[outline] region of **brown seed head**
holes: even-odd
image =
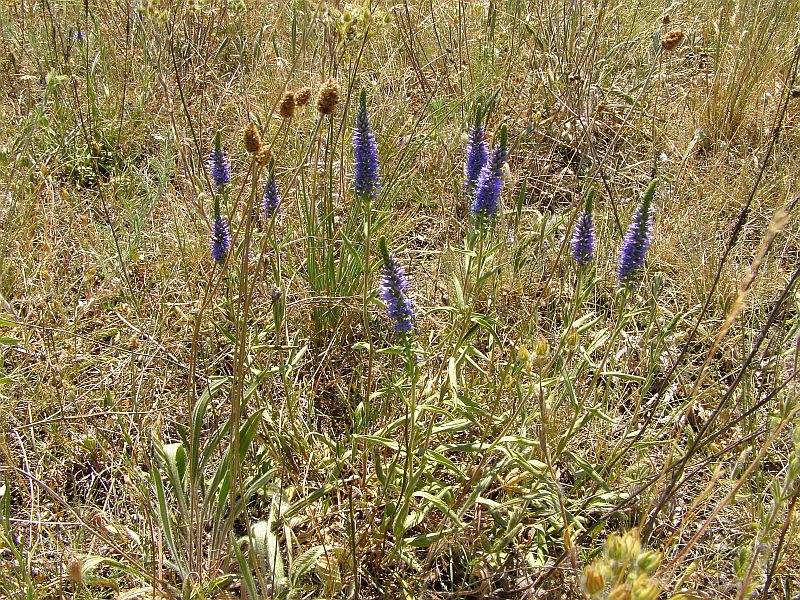
[[[278,104],[278,111],[281,117],[285,119],[290,119],[294,116],[296,107],[296,98],[294,92],[286,91]]]
[[[261,148],[261,142],[260,135],[254,124],[251,122],[247,124],[244,130],[243,137],[245,147],[249,154],[257,154]]]
[[[321,87],[317,100],[317,109],[320,114],[325,115],[333,114],[337,108],[339,100],[339,90],[338,85],[334,79],[328,79]]]
[[[268,164],[271,158],[271,153],[269,148],[265,145],[266,146],[262,146],[258,153],[256,154],[255,159],[259,166],[264,167]]]
[[[80,558],[76,556],[74,556],[69,559],[67,566],[67,575],[69,580],[74,583],[77,584],[81,583],[83,579],[83,564]]]
[[[295,92],[296,103],[298,107],[302,107],[306,105],[310,100],[312,91],[310,87],[306,86]]]
[[[666,34],[661,37],[661,42],[662,48],[666,51],[671,51],[675,49],[683,40],[685,36],[684,32],[681,30],[673,30]]]

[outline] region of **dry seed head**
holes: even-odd
[[[271,158],[271,153],[269,148],[265,145],[260,148],[260,149],[254,158],[259,166],[264,167],[268,164]]]
[[[248,153],[253,154],[258,154],[261,148],[261,142],[260,135],[254,124],[251,122],[246,125],[243,134],[243,139],[245,147]]]
[[[278,105],[278,111],[281,117],[285,119],[290,119],[294,116],[297,104],[294,92],[288,91],[285,92]]]
[[[325,115],[331,115],[336,111],[339,100],[339,90],[338,85],[335,80],[331,78],[326,81],[321,88],[317,100],[317,109],[320,114]]]
[[[673,30],[666,34],[661,37],[661,42],[662,48],[666,51],[671,51],[675,49],[683,40],[685,36],[684,32],[681,30]]]
[[[295,92],[295,98],[297,107],[302,107],[306,105],[309,101],[311,97],[312,91],[310,87],[306,86]]]
[[[74,583],[77,584],[81,583],[83,579],[83,564],[80,558],[76,556],[72,556],[69,560],[67,566],[67,575],[69,580]]]

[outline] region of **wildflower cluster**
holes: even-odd
[[[500,130],[500,141],[494,148],[490,156],[480,171],[476,184],[472,203],[471,212],[480,222],[489,222],[494,220],[498,215],[500,208],[500,198],[502,190],[504,177],[503,169],[508,156],[507,128],[504,124]]]
[[[209,157],[209,165],[211,177],[218,193],[222,191],[225,185],[229,184],[231,180],[230,171],[230,165],[224,151],[221,146],[220,136],[219,132],[215,135],[214,146]]]
[[[587,196],[586,204],[584,210],[579,214],[571,243],[572,254],[577,263],[583,267],[587,266],[593,259],[596,245],[592,211],[593,196],[595,192],[593,187]]]
[[[618,279],[621,285],[628,285],[633,282],[638,272],[644,265],[646,252],[651,242],[653,213],[652,212],[652,202],[655,192],[657,181],[653,180],[648,187],[629,227],[624,239],[618,264]]]
[[[499,141],[489,156],[480,110],[468,135],[464,169],[464,188],[471,199],[471,213],[479,225],[491,224],[498,217],[501,207],[500,200],[504,179],[504,166],[509,154],[506,126],[501,127]],[[621,286],[632,285],[638,273],[644,265],[645,256],[651,242],[653,215],[652,206],[657,180],[653,180],[648,187],[636,212],[623,242],[617,269],[618,281]],[[593,211],[594,187],[588,193],[585,206],[578,216],[570,245],[574,260],[582,267],[586,267],[595,259],[596,239]]]
[[[374,134],[371,129],[366,106],[366,92],[363,88],[360,94],[358,110],[353,131],[354,175],[354,192],[361,196],[374,198],[380,186],[379,181],[379,172],[378,149]]]
[[[225,192],[226,185],[230,183],[230,166],[224,151],[221,146],[221,139],[218,131],[214,140],[214,145],[209,157],[209,166],[210,174],[218,195],[214,197],[213,215],[211,226],[211,252],[213,260],[220,265],[224,264],[232,243],[229,225],[226,219],[221,213],[219,194]]]
[[[265,220],[272,218],[276,211],[280,202],[280,199],[274,172],[274,166],[271,166],[262,198],[262,218]]]
[[[379,242],[379,249],[384,263],[379,293],[381,299],[386,305],[388,314],[394,324],[395,331],[402,335],[410,333],[414,327],[414,317],[413,302],[408,294],[409,284],[404,269],[388,251],[385,239],[381,238]]]
[[[599,599],[612,600],[656,600],[660,594],[659,584],[652,576],[660,564],[661,556],[659,552],[642,550],[638,532],[635,528],[622,535],[613,534],[607,539],[604,555],[585,568],[581,580],[581,585],[587,596],[593,600]]]
[[[221,215],[218,201],[215,201],[214,214],[212,223],[211,250],[212,257],[217,264],[223,265],[231,246],[231,236],[229,226],[225,218]]]
[[[484,138],[484,129],[482,125],[482,115],[479,109],[476,114],[476,121],[469,133],[464,172],[465,176],[464,189],[470,194],[472,193],[478,180],[480,173],[487,161],[489,153],[488,144]]]

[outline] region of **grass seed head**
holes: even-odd
[[[256,161],[260,167],[264,167],[269,164],[271,157],[271,151],[266,145],[262,145],[255,157]]]
[[[243,138],[244,144],[247,152],[253,155],[257,155],[261,148],[261,142],[260,135],[254,124],[251,122],[244,127]]]
[[[290,91],[285,92],[278,105],[278,111],[281,117],[288,120],[294,117],[297,104],[295,93]]]
[[[297,107],[302,107],[306,105],[309,101],[311,97],[312,91],[310,87],[306,86],[295,92],[295,99]]]
[[[681,30],[674,30],[669,32],[661,37],[661,42],[662,48],[666,51],[670,51],[674,50],[677,46],[681,44],[685,36],[684,32]]]
[[[330,115],[334,113],[338,107],[339,97],[339,88],[337,82],[331,78],[326,81],[321,88],[317,100],[317,109],[320,114],[325,115]]]

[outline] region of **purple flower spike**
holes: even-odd
[[[353,136],[354,170],[354,190],[357,195],[372,198],[377,197],[377,191],[380,187],[379,180],[379,170],[378,149],[374,134],[372,133],[366,107],[366,91],[361,89],[359,107],[354,125]]]
[[[218,211],[212,223],[211,248],[212,258],[220,265],[224,264],[227,255],[231,246],[231,236],[229,227],[227,222]]]
[[[484,138],[484,130],[479,119],[469,133],[469,141],[467,147],[464,173],[465,177],[464,188],[468,193],[472,193],[477,183],[481,171],[488,159],[489,152],[488,145]]]
[[[209,157],[209,166],[212,180],[216,187],[218,193],[222,191],[223,187],[231,182],[230,170],[230,166],[224,151],[221,147],[220,136],[218,132],[215,137],[214,146]]]
[[[620,285],[628,285],[633,283],[638,272],[644,266],[645,256],[651,242],[652,236],[653,213],[652,208],[652,200],[654,196],[657,181],[653,180],[647,189],[640,205],[637,209],[623,241],[618,267],[618,278]]]
[[[596,246],[594,225],[593,225],[592,202],[595,192],[593,187],[589,192],[587,199],[585,208],[578,217],[571,243],[572,254],[577,263],[582,267],[587,266],[594,258],[594,253]]]
[[[494,148],[490,157],[481,170],[476,184],[475,193],[471,209],[472,214],[482,220],[490,221],[497,217],[500,209],[500,200],[503,184],[503,167],[508,157],[507,132],[506,126],[504,124],[500,132],[500,143]]]
[[[394,330],[399,334],[404,335],[413,331],[414,327],[413,319],[414,315],[413,303],[408,293],[409,283],[404,269],[388,251],[384,239],[380,239],[379,245],[384,261],[382,276],[379,292],[381,300],[386,304],[388,313],[394,324]]]
[[[275,213],[278,207],[280,200],[276,181],[274,171],[271,171],[268,178],[262,199],[262,215],[264,220],[270,219]]]

